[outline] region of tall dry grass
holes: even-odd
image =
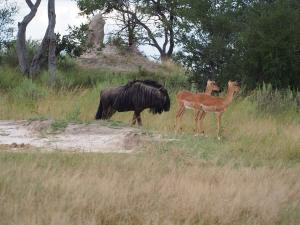
[[[61,225],[78,224],[131,224],[219,224],[226,225],[255,224],[260,225],[289,224],[294,225],[299,224],[300,196],[300,168],[296,167],[292,169],[272,168],[245,168],[235,169],[229,166],[219,167],[207,162],[196,160],[179,151],[175,151],[167,154],[146,153],[137,155],[93,155],[53,153],[49,154],[25,153],[0,153],[0,224],[44,225],[49,224]]]
[[[24,152],[12,153],[0,146],[0,224],[6,225],[15,224],[19,225],[50,224],[60,225],[71,224],[191,224],[250,225],[286,224],[293,225],[300,224],[300,129],[299,110],[294,109],[276,113],[258,113],[255,100],[244,97],[237,98],[224,114],[222,121],[223,129],[223,141],[216,140],[216,122],[213,114],[207,114],[204,126],[208,137],[194,137],[194,129],[193,113],[187,110],[182,122],[183,132],[175,135],[174,128],[176,109],[175,97],[176,89],[181,86],[182,81],[175,76],[164,78],[172,100],[171,111],[160,115],[153,115],[145,111],[142,115],[144,132],[156,132],[176,140],[172,142],[150,145],[133,155],[116,155],[64,153],[52,153]],[[28,119],[32,120],[49,118],[65,123],[72,121],[79,122],[92,122],[99,102],[99,92],[104,88],[124,83],[133,76],[91,73],[87,78],[83,71],[60,78],[60,86],[52,89],[45,86],[42,79],[34,82],[19,77],[8,68],[5,79],[0,79],[0,120]],[[128,126],[133,115],[129,113],[116,113],[108,124],[119,121]],[[172,65],[163,65],[166,70],[175,71]],[[279,106],[285,109],[284,102]],[[142,78],[148,77],[146,71]],[[262,98],[263,102],[267,102],[267,98]]]
[[[153,115],[146,111],[142,113],[143,125],[143,129],[147,132],[157,132],[168,137],[178,139],[179,141],[158,147],[166,150],[174,148],[184,149],[206,159],[216,159],[222,164],[233,160],[246,163],[248,165],[265,165],[268,161],[272,164],[300,163],[300,123],[299,119],[300,114],[296,110],[279,115],[275,114],[261,115],[256,111],[255,103],[247,98],[241,98],[235,99],[233,103],[224,114],[222,118],[223,133],[223,139],[220,143],[216,138],[216,120],[214,114],[208,114],[205,120],[204,127],[208,137],[194,137],[194,131],[195,126],[193,118],[193,112],[189,110],[185,113],[182,122],[183,131],[179,134],[175,134],[174,126],[177,106],[175,100],[175,91],[171,90],[170,94],[171,98],[171,111],[158,115]],[[4,120],[11,119],[43,119],[47,118],[58,120],[81,122],[89,122],[94,121],[94,116],[99,103],[99,91],[106,87],[114,85],[114,83],[99,83],[95,88],[88,88],[62,89],[56,90],[45,88],[43,91],[44,95],[32,95],[41,97],[30,99],[21,95],[15,96],[15,92],[11,92],[0,94],[0,119]],[[132,112],[125,113],[117,113],[112,117],[112,121],[120,121],[126,125],[130,124],[132,117]],[[34,92],[40,89],[34,86],[32,89]]]

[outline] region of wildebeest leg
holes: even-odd
[[[136,118],[137,120],[136,115],[135,111],[133,115],[132,124],[130,125],[134,126],[136,123]]]
[[[138,126],[142,126],[142,122],[140,112],[137,112],[136,115],[137,120],[138,124]]]

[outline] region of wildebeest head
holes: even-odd
[[[163,112],[164,111],[169,111],[170,109],[170,99],[168,93],[168,92],[162,85],[161,87],[157,89],[156,93],[157,97],[158,100],[154,103],[157,103],[150,108],[150,112],[154,114],[159,113],[159,114]]]
[[[164,111],[169,111],[170,109],[170,99],[168,93],[168,91],[163,87],[162,86],[159,90],[164,97],[165,102],[164,103],[163,107]]]

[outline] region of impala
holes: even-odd
[[[200,118],[202,112],[198,112],[200,111],[194,107],[193,101],[195,96],[200,93],[195,93],[188,91],[181,91],[177,93],[176,98],[178,105],[178,109],[176,113],[176,122],[175,126],[176,130],[179,123],[179,121],[181,121],[186,108],[189,109],[194,109],[194,117],[196,125],[196,132],[198,132],[198,128],[197,124],[198,118]],[[208,80],[205,92],[201,94],[207,95],[211,95],[212,91],[219,91],[220,89],[215,82],[216,81]]]
[[[228,86],[227,95],[224,97],[219,97],[211,96],[203,94],[197,94],[194,98],[194,99],[191,103],[194,107],[194,108],[198,109],[201,114],[199,118],[198,117],[199,122],[198,126],[200,126],[200,130],[202,131],[202,123],[205,116],[207,112],[214,112],[216,115],[217,120],[218,138],[220,140],[221,119],[222,115],[231,103],[233,99],[233,95],[240,90],[240,88],[239,84],[235,81],[228,81]]]

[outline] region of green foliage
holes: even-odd
[[[7,65],[11,67],[17,67],[18,65],[18,60],[16,50],[16,40],[11,40],[13,41],[7,41],[3,46],[3,48],[1,52],[0,53],[0,65],[2,64]],[[31,61],[39,46],[39,42],[38,41],[28,40],[26,44],[27,51],[28,55],[28,60]],[[41,66],[45,67],[45,63]]]
[[[259,83],[270,83],[277,88],[290,87],[295,89],[300,87],[300,80],[299,76],[300,70],[300,4],[299,0],[278,0],[271,3],[268,3],[263,1],[253,5],[253,9],[248,10],[244,29],[241,34],[240,41],[241,45],[245,50],[243,51],[244,55],[242,62],[245,73],[245,79],[250,86],[253,87]]]
[[[74,26],[69,26],[68,30],[69,32],[68,34],[61,37],[60,33],[56,35],[57,41],[56,55],[67,54],[72,57],[77,57],[83,54],[84,51],[87,50],[87,38],[88,24],[80,24],[78,27]]]
[[[57,58],[57,66],[58,70],[64,71],[75,70],[79,67],[77,65],[75,59],[67,55],[63,56],[61,56]]]
[[[12,94],[13,94],[15,98],[22,99],[37,100],[42,98],[46,96],[47,94],[47,90],[36,83],[35,84],[32,80],[25,78],[19,85],[12,90]]]
[[[89,15],[95,12],[102,11],[104,14],[113,12],[119,17],[116,20],[118,24],[122,23],[117,32],[121,37],[124,31],[128,33],[126,34],[128,41],[127,43],[130,47],[133,43],[150,45],[154,47],[159,51],[161,59],[167,59],[172,56],[176,40],[178,35],[177,28],[177,21],[178,13],[182,7],[181,1],[175,0],[152,1],[146,0],[123,1],[113,0],[97,0],[93,1],[83,0],[76,0],[81,11],[86,14]],[[151,26],[151,24],[155,24],[155,26]]]
[[[178,90],[182,90],[187,83],[185,76],[178,74],[151,73],[147,71],[134,74],[116,74],[92,70],[60,71],[58,74],[61,81],[57,86],[49,89],[46,74],[39,78],[32,81],[25,78],[16,70],[10,68],[0,67],[0,72],[5,71],[4,76],[0,75],[0,81],[7,80],[11,77],[17,80],[12,82],[1,83],[0,92],[0,118],[4,120],[13,119],[38,119],[51,118],[55,120],[51,129],[58,132],[66,127],[69,122],[86,122],[94,121],[94,115],[97,109],[100,91],[106,88],[123,84],[132,79],[146,79],[151,78],[157,80],[166,86],[169,92],[171,100],[171,111],[155,116],[144,110],[143,115],[143,128],[147,132],[151,131],[158,132],[173,140],[172,143],[161,142],[160,146],[155,145],[155,149],[159,148],[158,151],[170,152],[174,150],[179,150],[200,158],[204,160],[211,160],[216,161],[221,165],[234,161],[248,165],[256,166],[270,163],[275,166],[277,162],[290,163],[298,163],[300,159],[299,149],[300,143],[300,122],[299,118],[300,94],[290,90],[273,91],[271,86],[265,85],[253,92],[251,97],[234,98],[234,102],[228,108],[222,118],[222,126],[224,126],[224,139],[220,142],[216,140],[216,123],[214,115],[210,113],[206,116],[204,127],[208,137],[194,137],[194,127],[193,112],[186,110],[183,121],[183,134],[174,134],[174,125],[176,114],[176,108],[175,95]],[[128,125],[132,117],[132,112],[126,113],[116,113],[110,122],[99,123],[105,126],[120,126],[118,120]]]
[[[0,90],[9,90],[19,85],[19,83],[23,80],[23,76],[22,76],[18,73],[17,69],[13,69],[8,67],[9,66],[0,66]]]
[[[191,1],[191,6],[188,12],[183,13],[182,31],[180,40],[182,41],[182,51],[177,54],[176,58],[180,61],[190,70],[194,73],[193,82],[203,85],[208,78],[213,78],[223,85],[230,79],[239,79],[250,89],[254,89],[258,84],[269,83],[276,88],[285,88],[290,87],[294,89],[300,88],[300,79],[298,75],[300,71],[300,3],[298,0],[250,1],[208,1]]]
[[[17,7],[15,2],[10,2],[6,0],[1,0],[0,3],[0,52],[2,51],[3,45],[6,41],[8,41],[12,38],[14,30],[14,24],[13,26],[14,20],[14,16],[16,15],[17,11]]]
[[[55,120],[55,121],[51,123],[51,127],[53,132],[55,132],[63,130],[68,126],[68,122],[65,120]]]
[[[76,122],[80,120],[80,115],[81,111],[80,106],[81,105],[77,104],[73,107],[75,108],[68,114],[67,113],[66,119],[69,121]]]
[[[125,55],[127,54],[129,50],[129,46],[128,45],[123,39],[121,36],[115,35],[117,36],[109,36],[108,41],[107,39],[107,44],[110,44],[117,47],[121,54]]]
[[[266,115],[275,114],[282,114],[293,111],[298,111],[300,106],[300,94],[299,92],[295,92],[290,89],[286,89],[282,90],[273,89],[271,84],[265,85],[267,84],[263,84],[262,87],[258,88],[253,94],[251,98],[251,99],[256,105],[257,111]]]

